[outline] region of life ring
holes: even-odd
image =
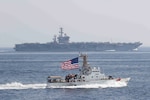
[[[82,72],[84,75],[88,75],[91,74],[92,70],[91,67],[85,67],[82,71]]]

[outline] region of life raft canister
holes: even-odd
[[[120,81],[122,79],[120,78],[119,78],[115,81]]]

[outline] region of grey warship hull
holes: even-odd
[[[53,42],[46,43],[40,44],[42,43],[30,43],[16,44],[14,49],[17,51],[26,51],[30,52],[35,51],[45,51],[56,52],[60,52],[77,51],[131,51],[135,50],[141,45],[143,44],[139,42],[129,43],[118,43],[102,42],[74,42],[70,43],[69,40],[70,37],[63,33],[63,28],[60,28],[60,32],[58,33],[60,33],[59,37],[54,36],[53,41]]]
[[[64,44],[48,43],[44,44],[36,43],[32,43],[16,44],[15,46],[15,50],[18,51],[53,51],[51,52],[55,51],[57,52],[78,51],[132,51],[137,49],[142,43],[138,42],[132,43],[93,43],[87,42],[83,43],[79,42],[80,43],[72,43]]]

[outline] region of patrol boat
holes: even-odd
[[[104,85],[110,83],[111,85],[115,85],[117,83],[124,83],[126,87],[128,83],[130,79],[131,78],[114,78],[111,76],[107,76],[103,73],[100,70],[100,68],[92,67],[87,63],[87,55],[82,54],[82,55],[79,56],[83,58],[83,63],[82,68],[81,68],[79,73],[77,74],[71,74],[65,75],[67,76],[63,78],[62,76],[48,76],[47,79],[47,88],[51,88],[55,87],[59,88],[60,87],[73,86],[77,87],[75,86],[93,85],[100,85],[98,86]],[[73,59],[73,62],[78,62],[77,59]]]

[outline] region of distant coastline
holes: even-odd
[[[150,47],[140,47],[139,46],[138,51],[144,51],[142,52],[146,51],[144,52],[148,51],[146,52],[150,51]]]
[[[14,52],[15,50],[11,47],[0,47],[0,52]]]

